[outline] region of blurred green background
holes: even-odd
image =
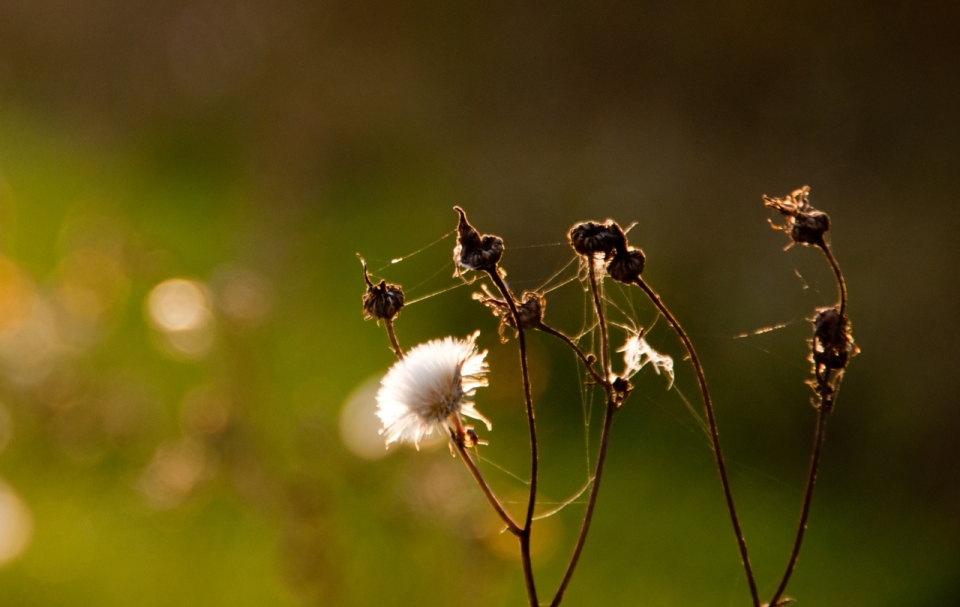
[[[854,334],[863,351],[852,363],[830,424],[809,534],[789,593],[803,605],[940,606],[960,604],[960,470],[956,371],[947,347],[958,342],[958,162],[960,158],[960,10],[956,3],[684,3],[491,3],[244,1],[3,0],[0,8],[0,604],[17,606],[522,605],[525,596],[514,549],[497,535],[480,493],[444,447],[382,451],[375,434],[371,390],[392,361],[383,329],[361,319],[359,250],[383,278],[404,284],[410,300],[453,286],[449,237],[394,266],[388,260],[431,245],[455,226],[454,203],[465,207],[480,230],[505,237],[508,278],[517,290],[541,284],[572,258],[563,235],[576,220],[616,218],[648,255],[647,276],[695,338],[712,384],[736,496],[763,594],[772,594],[792,541],[813,430],[805,346],[812,310],[837,298],[828,268],[817,251],[794,247],[768,227],[760,198],[810,184],[813,204],[831,214],[833,247],[848,277]],[[678,393],[648,372],[618,418],[594,526],[565,605],[748,605],[749,599],[707,440],[678,394],[700,410],[691,371],[661,320],[650,339],[678,359]],[[471,287],[446,292],[406,308],[396,327],[404,345],[479,329],[492,366],[491,387],[480,391],[477,405],[496,425],[482,454],[499,467],[525,477],[527,446],[514,342],[498,343],[495,318],[469,297]],[[587,431],[571,354],[534,335],[531,340],[546,505],[573,495],[586,479],[585,435],[596,445],[599,406]],[[550,595],[565,563],[583,508],[576,503],[535,528],[540,594]],[[551,293],[547,318],[572,332],[581,324],[583,295],[575,283]],[[488,462],[483,470],[509,501],[524,485]],[[648,326],[655,314],[636,296],[634,320]],[[735,338],[781,322],[785,329]]]

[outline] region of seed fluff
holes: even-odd
[[[387,446],[396,442],[409,442],[419,449],[420,442],[437,431],[459,437],[465,436],[469,429],[462,422],[461,415],[481,421],[491,430],[492,424],[476,410],[472,398],[477,388],[487,386],[488,364],[484,361],[488,351],[478,352],[476,342],[479,330],[463,340],[451,337],[431,341],[415,346],[400,360],[393,365],[383,379],[377,395],[377,414],[383,426],[379,433],[385,436]]]
[[[662,354],[653,349],[644,338],[641,330],[630,337],[618,351],[624,353],[624,360],[625,364],[624,377],[628,379],[637,373],[647,364],[651,363],[655,372],[659,375],[662,371],[670,381],[668,388],[672,387],[674,380],[674,360],[668,355]]]

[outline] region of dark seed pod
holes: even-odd
[[[522,298],[522,302],[518,306],[518,314],[522,328],[526,330],[538,327],[542,320],[546,305],[546,300],[538,294],[531,292],[525,292]],[[515,328],[512,312],[504,316],[506,323]]]
[[[621,407],[628,397],[633,389],[633,385],[627,380],[618,376],[614,378],[612,384],[615,394],[617,408]]]
[[[546,300],[538,294],[531,292],[525,292],[522,297],[522,301],[517,304],[517,309],[521,325],[524,330],[537,329],[542,321],[546,305]],[[516,324],[508,303],[503,300],[493,297],[484,285],[484,293],[476,293],[472,296],[492,310],[494,315],[500,319],[499,333],[503,343],[508,340],[505,332],[508,327],[516,331]]]
[[[824,234],[830,229],[830,221],[827,214],[819,211],[810,211],[812,212],[800,213],[792,218],[792,225],[790,231],[790,235],[794,242],[803,244],[820,245],[824,244]]]
[[[642,250],[630,247],[626,250],[618,249],[608,267],[607,271],[610,277],[617,281],[628,284],[634,283],[643,271],[645,264],[645,256]]]
[[[400,286],[381,281],[378,285],[369,285],[363,297],[363,308],[365,321],[373,318],[391,320],[398,316],[404,304],[404,294]]]
[[[602,252],[604,259],[609,259],[615,250],[626,248],[626,238],[620,226],[610,219],[603,223],[590,221],[577,224],[567,233],[571,245],[578,254],[592,257]]]
[[[837,370],[845,368],[851,356],[856,354],[858,350],[853,341],[848,319],[845,315],[841,315],[836,308],[827,308],[819,312],[814,320],[814,336],[812,342],[812,357],[815,366],[824,368],[828,370]]]
[[[772,227],[788,233],[794,243],[809,245],[824,246],[824,234],[830,229],[830,220],[826,213],[815,210],[810,204],[808,198],[810,187],[804,186],[784,198],[770,198],[763,195],[764,205],[779,212],[785,219],[785,225],[776,225],[771,222]]]
[[[457,266],[469,270],[485,270],[490,271],[495,270],[497,264],[502,256],[504,248],[502,239],[494,235],[482,235],[469,223],[463,210],[459,207],[453,209],[459,214],[458,233],[458,243],[454,249],[454,260]]]
[[[364,316],[364,320],[379,319],[392,320],[399,315],[400,311],[404,304],[404,294],[401,285],[389,284],[382,280],[377,284],[373,284],[370,280],[365,261],[361,258],[364,270],[364,277],[367,287],[362,299]]]

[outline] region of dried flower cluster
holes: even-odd
[[[603,223],[590,221],[577,224],[569,231],[568,236],[571,245],[577,253],[592,259],[600,259],[604,262],[608,262],[607,271],[612,279],[627,284],[635,282],[645,268],[645,256],[642,250],[630,246],[625,233],[617,223],[609,219]]]
[[[765,205],[781,213],[786,224],[774,227],[787,232],[793,242],[821,248],[836,275],[841,294],[840,305],[820,310],[814,320],[814,336],[810,341],[815,380],[811,381],[819,397],[817,431],[814,443],[812,463],[795,543],[788,566],[770,603],[761,602],[726,471],[713,408],[703,369],[689,336],[658,295],[641,277],[646,261],[643,251],[630,245],[625,231],[613,220],[580,222],[568,231],[569,244],[581,260],[580,275],[592,296],[592,312],[599,337],[598,351],[585,351],[575,339],[545,321],[546,303],[545,293],[525,292],[517,298],[504,281],[506,274],[500,266],[505,245],[499,236],[482,234],[470,224],[464,211],[458,207],[457,240],[453,255],[458,275],[472,271],[489,280],[473,298],[488,308],[498,320],[501,342],[506,342],[510,331],[518,343],[530,440],[531,465],[528,497],[524,519],[515,520],[486,481],[470,450],[487,443],[480,440],[472,426],[464,424],[464,417],[482,421],[490,431],[493,425],[477,411],[473,399],[478,388],[488,386],[486,352],[477,350],[478,330],[465,339],[449,337],[429,341],[402,352],[392,324],[405,302],[401,286],[371,281],[364,263],[365,292],[363,296],[364,318],[383,320],[398,360],[383,377],[377,396],[377,411],[387,446],[405,441],[418,447],[423,440],[439,432],[448,437],[452,453],[457,453],[510,533],[517,537],[528,600],[531,607],[541,606],[533,571],[530,548],[539,466],[538,443],[524,333],[536,330],[556,337],[575,354],[586,372],[589,385],[604,391],[605,412],[592,481],[580,530],[564,575],[549,604],[554,607],[561,603],[587,538],[599,492],[614,418],[635,388],[629,381],[647,366],[668,379],[668,390],[674,385],[674,359],[653,349],[641,328],[628,332],[624,345],[615,351],[623,354],[622,370],[615,374],[611,360],[610,325],[606,319],[602,283],[607,278],[639,288],[676,333],[687,352],[698,380],[719,475],[754,606],[783,605],[793,600],[783,595],[795,565],[806,526],[827,415],[831,410],[842,375],[851,357],[857,353],[846,312],[846,289],[840,269],[824,237],[830,226],[829,217],[809,205],[809,188],[804,186],[784,198],[763,197]]]

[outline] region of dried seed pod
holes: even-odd
[[[608,267],[607,271],[610,277],[617,281],[628,284],[634,283],[643,271],[645,264],[645,256],[642,250],[628,246],[625,250],[621,249],[617,249]]]
[[[517,305],[517,309],[521,325],[524,330],[536,329],[541,324],[546,305],[546,300],[538,294],[531,292],[525,292]],[[483,287],[484,293],[474,293],[472,297],[487,306],[500,321],[499,333],[502,342],[507,342],[506,332],[507,327],[516,330],[516,324],[508,303],[493,296],[484,284]]]
[[[459,214],[458,233],[458,243],[454,249],[454,260],[458,267],[470,270],[479,270],[494,271],[503,253],[504,248],[502,239],[494,235],[482,235],[469,223],[463,210],[459,207],[453,209]]]
[[[615,393],[616,403],[617,408],[621,407],[629,396],[634,386],[627,380],[619,376],[614,378],[611,385]]]
[[[815,366],[829,370],[837,370],[845,368],[851,356],[855,355],[858,351],[851,334],[849,319],[834,308],[820,310],[813,322],[815,330],[812,342],[812,360]]]
[[[522,302],[517,306],[519,319],[523,329],[530,329],[538,327],[542,320],[546,305],[546,300],[538,294],[531,292],[525,292],[522,297]],[[515,328],[514,318],[512,314],[505,316],[507,324]]]
[[[404,304],[404,294],[401,286],[387,283],[383,279],[377,285],[371,282],[365,261],[358,255],[363,265],[365,282],[367,286],[366,290],[362,297],[364,320],[377,319],[393,320],[399,313]]]
[[[821,245],[824,241],[823,235],[830,229],[830,221],[828,215],[820,211],[812,211],[799,214],[793,218],[790,233],[791,238],[795,242],[804,244]]]
[[[589,221],[577,224],[567,233],[571,245],[578,254],[592,257],[602,252],[605,261],[617,250],[626,249],[626,236],[618,224],[612,220],[608,220],[604,223]]]
[[[809,186],[803,186],[784,198],[772,198],[763,196],[765,206],[777,210],[785,219],[786,224],[778,226],[771,221],[771,226],[776,229],[787,232],[795,243],[820,246],[824,245],[824,234],[830,229],[830,221],[827,214],[816,210],[809,203]]]

